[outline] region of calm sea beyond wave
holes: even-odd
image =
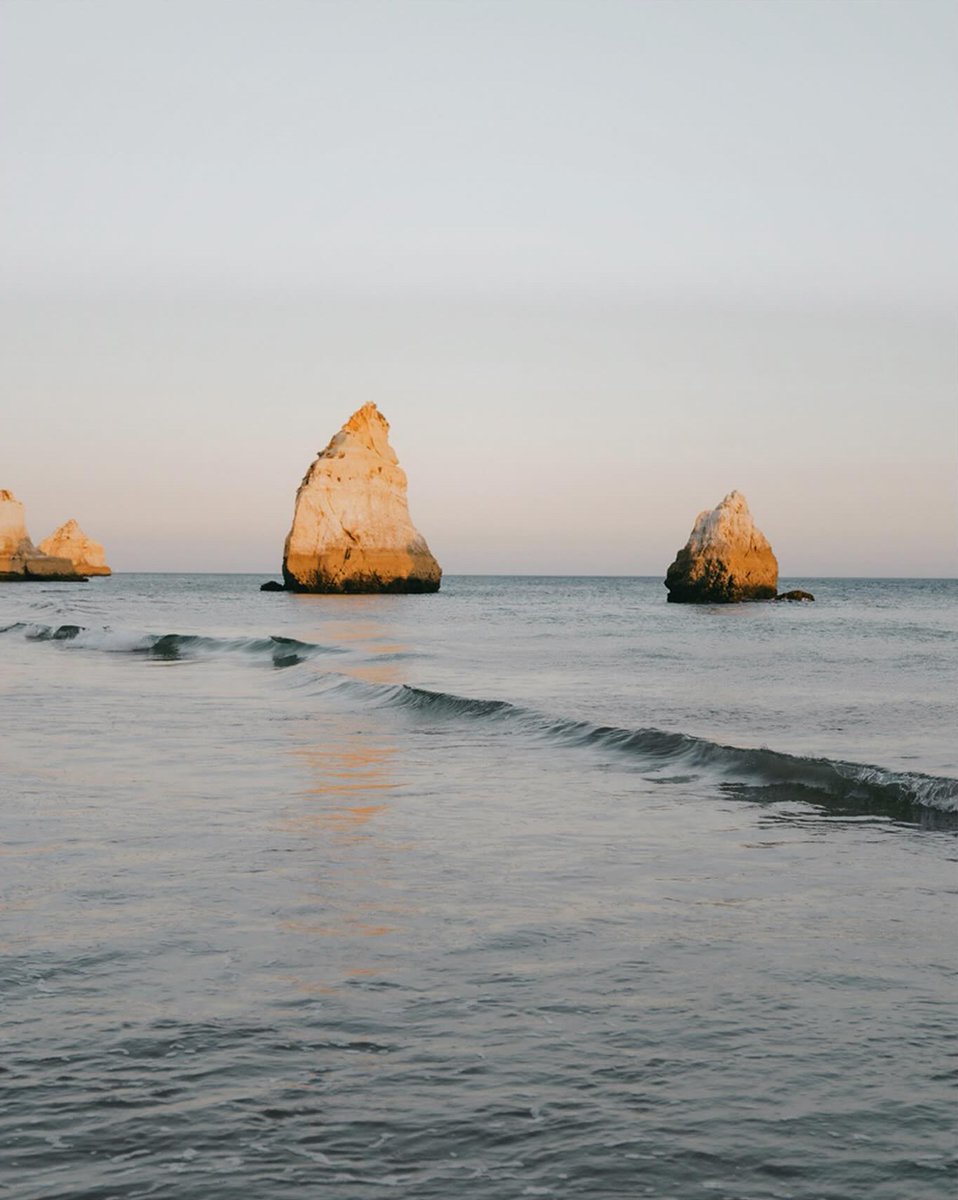
[[[260,576],[120,575],[82,585],[0,585],[2,1021],[0,1195],[22,1200],[268,1200],[295,1197],[512,1200],[519,1197],[756,1200],[943,1200],[954,1195],[955,1070],[958,582],[927,580],[805,580],[815,604],[668,605],[660,579],[449,577],[435,596],[328,597],[259,593]]]

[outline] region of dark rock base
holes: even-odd
[[[35,574],[28,572],[5,572],[0,574],[0,582],[38,583],[51,582],[89,582],[88,577],[74,574]]]
[[[720,604],[775,599],[778,588],[770,584],[756,584],[732,574],[720,559],[708,559],[694,563],[686,547],[679,552],[675,561],[669,567],[664,584],[669,590],[668,601],[674,603]]]
[[[382,578],[375,575],[357,576],[338,581],[333,581],[320,577],[308,585],[299,582],[285,574],[285,586],[283,590],[303,594],[418,594],[438,592],[440,585],[440,580],[433,578],[412,576],[404,578]]]
[[[792,590],[788,592],[779,594],[774,597],[776,601],[805,602],[815,601],[815,597],[810,593],[800,590]]]
[[[687,588],[676,588],[670,591],[667,600],[671,603],[704,604],[725,604],[776,599],[776,589],[767,587],[732,587],[719,592],[692,587]]]
[[[776,599],[777,590],[774,586],[753,584],[741,581],[723,571],[713,568],[692,581],[670,571],[664,583],[669,590],[668,602],[675,603],[721,604]]]

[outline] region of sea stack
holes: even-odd
[[[440,588],[441,569],[408,515],[407,479],[388,440],[389,423],[373,403],[366,404],[353,415],[312,463],[297,492],[293,522],[284,547],[283,576],[286,590],[323,593],[434,592]]]
[[[102,576],[111,574],[111,568],[106,564],[104,547],[87,536],[75,520],[70,519],[39,544],[39,549],[43,554],[69,559],[77,572],[85,576]]]
[[[0,580],[13,581],[83,581],[86,577],[76,569],[69,559],[44,553],[35,547],[29,537],[25,522],[24,507],[9,490],[0,490]]]
[[[699,514],[689,539],[668,569],[665,584],[669,590],[668,601],[683,603],[731,603],[749,600],[774,599],[777,594],[778,564],[768,540],[754,525],[745,497],[739,491],[731,491],[716,508]]]

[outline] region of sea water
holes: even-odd
[[[666,604],[661,580],[451,577],[436,596],[316,597],[258,592],[259,576],[119,575],[85,585],[0,585],[0,989],[0,1195],[26,1200],[295,1197],[512,1200],[516,1197],[939,1200],[954,1195],[955,1072],[958,584],[949,580],[804,580],[818,601],[699,608]]]

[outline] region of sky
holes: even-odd
[[[739,488],[776,551],[783,575],[955,575],[958,568],[958,156],[956,148],[958,5],[930,0],[2,0],[0,15],[0,483],[24,501],[34,541],[71,516],[102,543],[115,570],[278,571],[297,486],[314,455],[356,408],[373,399],[392,423],[392,441],[409,476],[411,514],[447,573],[663,574],[699,512]]]

